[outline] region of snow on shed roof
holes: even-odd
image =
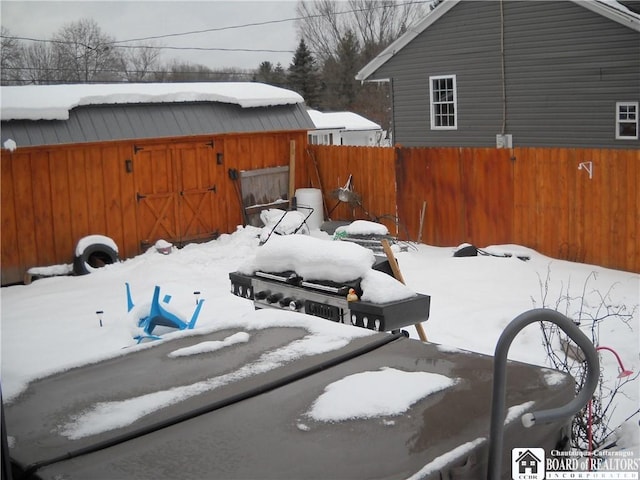
[[[237,104],[243,108],[262,107],[303,103],[304,99],[298,94],[290,90],[261,83],[245,82],[212,82],[208,83],[137,83],[95,84],[37,85],[2,87],[0,99],[1,120],[68,120],[71,109],[85,105],[99,105],[198,102],[215,102]]]
[[[341,112],[322,112],[310,109],[307,111],[317,129],[333,129],[356,130],[381,130],[380,125],[367,119],[356,113],[347,111]]]

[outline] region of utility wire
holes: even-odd
[[[222,31],[236,29],[276,24],[322,17],[324,16],[322,13],[313,15],[266,21],[235,25],[183,32],[144,37],[123,40],[112,42],[113,44],[118,43],[125,43],[135,41],[152,40],[173,37]],[[377,9],[382,8],[394,8],[414,4],[425,4],[432,3],[432,0],[415,0],[404,2],[395,2],[391,5],[385,4],[373,8]],[[354,9],[341,12],[334,12],[338,15],[368,11],[368,8],[361,8],[359,9]]]
[[[142,48],[146,49],[171,50],[190,50],[213,51],[259,52],[274,53],[294,53],[296,50],[284,49],[261,49],[239,48],[207,47],[185,47],[169,46],[147,45],[115,45],[116,42],[109,42],[93,47],[74,41],[48,40],[29,37],[11,36],[0,35],[0,38],[35,42],[71,45],[77,44],[89,49],[94,50],[100,47],[108,47],[128,49],[133,49]]]
[[[169,50],[184,50],[207,51],[219,51],[242,52],[275,53],[295,53],[295,50],[285,49],[262,49],[240,48],[206,47],[185,47],[169,46],[147,45],[114,45],[118,42],[111,42],[100,44],[96,47],[92,47],[75,41],[68,41],[54,40],[38,39],[29,37],[11,36],[0,35],[1,39],[10,39],[35,42],[71,45],[78,44],[88,49],[95,50],[101,47],[107,47],[127,49],[146,49]]]
[[[279,53],[295,53],[295,50],[260,49],[236,48],[208,47],[186,47],[164,46],[158,46],[136,45],[129,46],[121,45],[113,45],[114,48],[125,48],[134,49],[139,48],[175,50],[185,50],[208,51],[220,51],[243,52],[256,52]]]
[[[307,16],[297,17],[293,17],[285,19],[257,22],[205,29],[135,38],[106,42],[101,45],[122,48],[151,48],[166,49],[185,50],[192,49],[197,50],[201,47],[184,47],[142,46],[131,46],[117,45],[119,44],[137,41],[153,40],[206,33],[261,26],[276,24],[322,17],[324,14],[316,14]],[[0,35],[0,38],[21,40],[46,43],[75,44],[79,42],[72,41],[41,39],[30,37],[10,36]],[[374,8],[395,8],[408,5],[417,4],[430,4],[433,0],[415,0],[411,1],[394,3],[391,5],[382,5]],[[335,13],[339,15],[362,12],[369,10],[366,8],[359,8]],[[259,52],[266,51],[270,52],[272,50],[249,49],[233,49],[229,51],[240,51]],[[271,52],[281,53],[288,53],[292,51],[288,50],[274,50]],[[88,48],[92,48],[91,47],[84,45]]]
[[[220,27],[216,27],[207,29],[184,32],[166,34],[122,40],[111,42],[111,44],[122,43],[126,43],[136,41],[154,40],[159,39],[174,37],[191,35],[205,33],[224,31],[228,30],[268,25],[300,20],[304,19],[306,17],[295,17],[286,19],[266,21]]]

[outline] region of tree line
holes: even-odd
[[[130,46],[118,43],[115,38],[103,32],[95,20],[86,18],[66,24],[47,41],[35,41],[12,36],[10,31],[3,26],[1,31],[0,72],[1,85],[125,82],[258,81],[291,89],[301,94],[309,107],[327,111],[339,111],[346,110],[356,112],[388,128],[390,121],[388,85],[384,84],[359,82],[354,78],[358,71],[434,6],[437,1],[410,1],[403,3],[392,0],[350,0],[343,2],[332,0],[304,0],[297,3],[297,26],[299,42],[291,62],[287,67],[264,60],[255,70],[230,69],[213,70],[205,66],[175,59],[163,64],[161,56],[162,46],[152,42]]]
[[[1,63],[0,80],[3,85],[93,83],[135,82],[237,81],[246,81],[251,74],[238,69],[223,71],[214,71],[205,66],[174,59],[162,64],[161,53],[162,47],[154,43],[139,44],[134,47],[117,44],[115,38],[103,32],[95,20],[88,18],[84,18],[65,25],[48,40],[33,40],[12,36],[9,30],[2,26],[0,59]]]

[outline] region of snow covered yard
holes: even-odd
[[[134,303],[141,305],[150,300],[155,284],[172,296],[171,308],[188,318],[194,310],[196,297],[205,300],[195,330],[166,334],[165,339],[194,336],[194,344],[198,343],[197,336],[231,325],[243,324],[245,317],[254,311],[252,302],[231,295],[228,274],[251,263],[259,247],[260,229],[247,227],[208,243],[173,250],[170,255],[162,255],[153,248],[138,257],[105,267],[83,277],[55,277],[38,280],[30,285],[3,288],[1,293],[2,389],[5,402],[15,400],[31,380],[74,367],[125,354],[136,349],[153,348],[158,342],[137,345],[133,337],[139,330],[127,311],[124,282],[130,283]],[[639,331],[640,275],[552,259],[529,249],[513,245],[493,246],[483,249],[499,256],[453,257],[456,247],[437,247],[411,243],[407,251],[396,253],[407,286],[413,291],[431,295],[431,317],[423,325],[430,342],[492,355],[498,338],[504,327],[520,313],[535,307],[558,305],[559,310],[573,318],[581,310],[596,318],[603,315],[603,305],[620,306],[633,317],[625,323],[613,316],[599,322],[600,344],[616,349],[627,369],[639,372]],[[611,427],[623,425],[619,447],[638,448],[638,383],[636,379],[625,387],[612,414]],[[517,337],[510,351],[510,359],[547,366],[539,327],[531,324]],[[604,352],[600,357],[605,381],[615,384],[619,368],[615,357]],[[336,255],[336,264],[324,266],[344,272],[350,258]],[[311,235],[329,242],[332,238],[315,230]],[[581,326],[587,333],[591,323],[583,318]],[[383,374],[397,377],[401,372],[388,371]],[[418,338],[414,328],[408,328],[410,336]],[[228,341],[247,341],[246,335]],[[217,348],[221,345],[203,345],[198,348]],[[353,380],[367,383],[367,376]],[[101,327],[97,311],[103,311]],[[328,322],[310,317],[312,322]],[[322,401],[333,403],[327,395]],[[368,333],[358,328],[358,334]]]

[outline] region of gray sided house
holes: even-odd
[[[364,81],[391,81],[393,109],[393,142],[405,146],[454,146],[573,147],[634,149],[639,147],[640,55],[640,16],[637,3],[593,0],[529,1],[484,1],[444,0],[419,23],[408,31],[362,69],[355,78]]]

